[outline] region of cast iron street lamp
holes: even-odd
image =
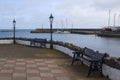
[[[50,36],[51,40],[50,38],[50,49],[53,49],[52,36],[52,26],[54,16],[53,18],[52,13],[49,18],[50,22],[50,34],[51,32]]]
[[[16,22],[14,18],[13,23],[13,31],[14,29],[13,34],[13,42],[15,45],[15,28]]]

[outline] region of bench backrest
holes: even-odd
[[[47,42],[47,39],[35,38],[32,40],[36,42],[42,42],[40,43],[44,42],[42,43]]]
[[[101,60],[103,60],[105,55],[105,54],[100,53],[97,51],[95,51],[91,49],[85,47],[84,50],[83,55],[84,55],[92,59]]]

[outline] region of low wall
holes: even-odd
[[[120,70],[109,66],[105,64],[103,64],[103,75],[109,77],[109,79],[114,80],[120,80]]]
[[[106,56],[105,62],[102,67],[103,67],[103,74],[104,76],[108,76],[111,80],[120,80],[120,59],[115,58],[108,56],[107,58]],[[72,57],[73,56],[72,52],[77,50],[80,51],[81,49],[81,48],[71,44],[67,43],[60,42],[56,41],[58,42],[53,42],[53,48],[62,52],[66,54],[67,54]],[[17,38],[16,43],[20,44],[27,45],[29,46],[30,44],[30,40],[32,39],[18,39]],[[3,39],[5,40],[0,40],[0,44],[5,42],[5,44],[12,44],[13,41],[11,40],[7,40]],[[50,48],[50,45],[48,40],[46,47],[47,45],[47,48]],[[71,65],[71,62],[70,63]]]
[[[73,56],[72,52],[74,51],[72,50],[70,50],[70,49],[63,46],[55,45],[53,45],[53,48],[62,52],[72,57]]]
[[[12,39],[6,40],[8,39],[0,39],[0,44],[13,44],[13,40]]]

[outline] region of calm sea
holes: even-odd
[[[81,47],[85,47],[85,46],[95,50],[99,50],[97,51],[104,53],[106,52],[112,56],[116,57],[120,57],[120,38],[113,38],[99,37],[94,35],[90,35],[74,34],[53,34],[53,40],[56,41],[58,40],[59,41],[67,42],[72,43],[76,45]],[[48,33],[30,33],[30,30],[17,30],[16,33],[16,37],[31,38],[47,38],[48,41],[50,38],[50,34]],[[0,38],[11,37],[13,37],[13,32],[9,31],[11,32],[0,32]]]

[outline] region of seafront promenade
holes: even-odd
[[[109,80],[108,78],[102,77],[97,73],[94,73],[89,77],[86,76],[88,69],[88,67],[84,65],[83,66],[80,62],[76,62],[74,66],[71,66],[71,64],[72,58],[64,53],[57,50],[53,50],[45,48],[39,48],[22,45],[16,44],[0,44],[0,76],[0,80]]]

